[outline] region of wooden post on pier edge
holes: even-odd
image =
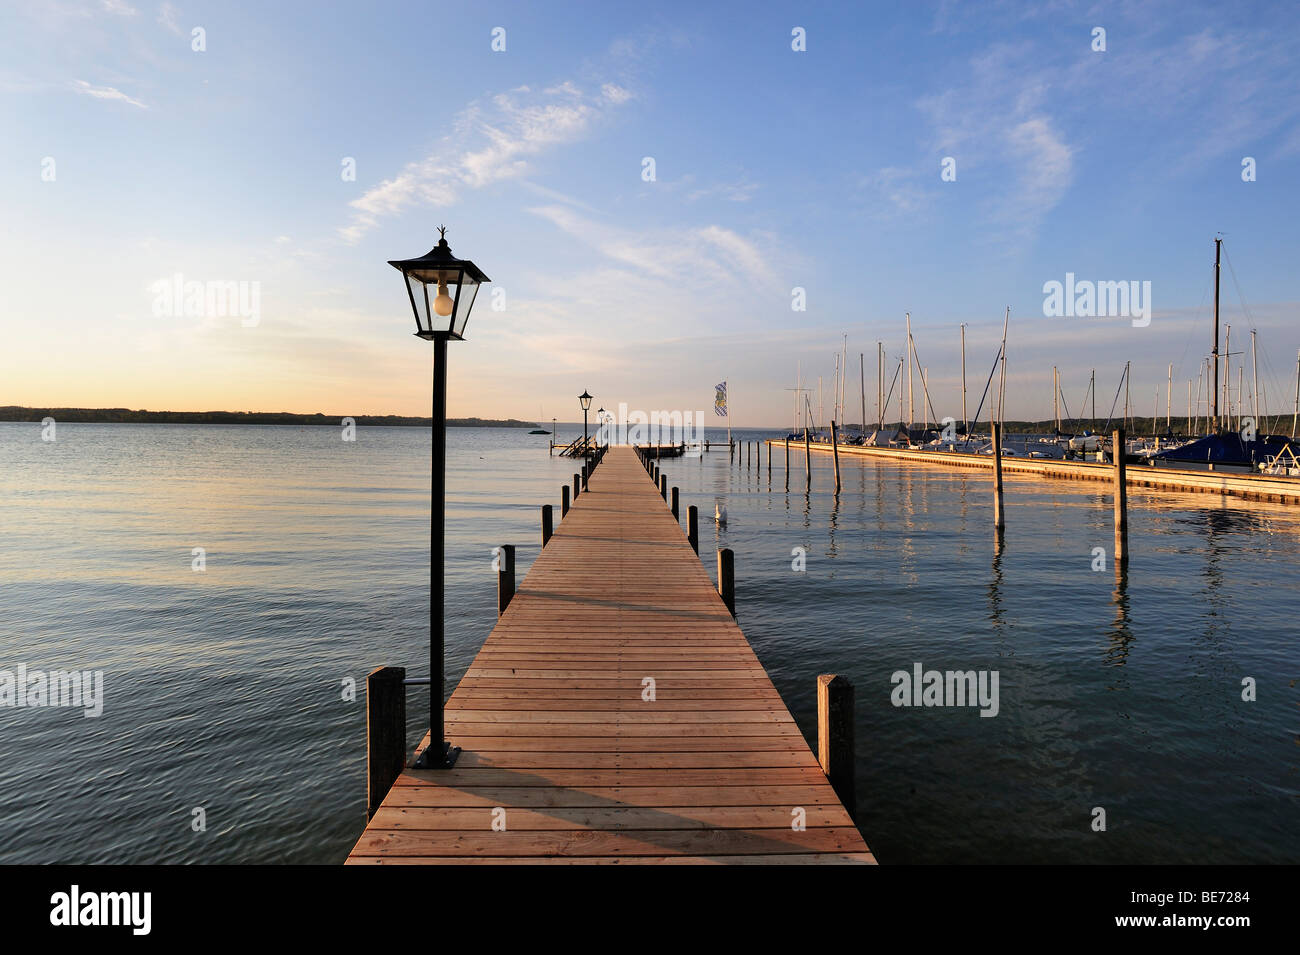
[[[671,488],[670,501],[670,507],[675,521],[679,521],[679,489],[676,485]]]
[[[500,545],[498,559],[498,618],[502,615],[508,607],[515,592],[515,545]]]
[[[699,551],[698,509],[696,505],[689,505],[687,513],[687,538],[694,552],[698,555]]]
[[[541,522],[542,546],[545,547],[549,541],[553,533],[553,517],[552,506],[548,504],[541,507]]]
[[[1114,462],[1114,505],[1115,559],[1116,565],[1123,565],[1127,560],[1127,505],[1125,452],[1126,448],[1125,430],[1114,430],[1112,437],[1112,446]]]
[[[847,678],[833,674],[821,674],[817,680],[818,757],[823,771],[840,800],[851,817],[856,817],[856,804],[854,770],[854,688]]]
[[[405,667],[379,667],[369,673],[366,680],[367,718],[367,819],[372,818],[405,765],[406,729],[405,694]]]
[[[734,563],[734,552],[728,548],[718,549],[717,556],[718,592],[734,619],[735,616]]]
[[[1002,436],[1000,423],[992,422],[992,436],[994,463],[994,506],[995,528],[997,532],[1002,532],[1005,526],[1004,519],[1002,462],[1001,446]]]
[[[573,476],[573,483],[572,498],[575,503],[577,498],[580,494],[581,490],[581,478],[580,474],[576,473]]]
[[[561,514],[562,520],[564,516],[566,516],[570,508],[570,491],[568,485],[562,486]]]
[[[659,478],[660,492],[662,498],[666,503],[668,499],[668,491],[667,476],[661,473]]]
[[[807,490],[811,491],[811,471],[810,440],[808,428],[805,427],[804,435],[806,478]]]
[[[837,433],[836,421],[831,420],[831,431],[834,462],[835,492],[838,494],[841,489],[840,464],[838,452]]]

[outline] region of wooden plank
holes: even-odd
[[[828,853],[773,855],[600,857],[456,857],[352,856],[347,861],[347,865],[453,865],[476,864],[507,865],[569,864],[582,865],[606,864],[625,865],[695,864],[730,865],[842,865],[847,864],[876,865],[874,857],[870,852],[849,853]]]
[[[445,708],[447,736],[464,750],[455,768],[447,771],[403,770],[353,850],[348,863],[519,863],[872,864],[874,859],[836,797],[808,744],[633,451],[612,448],[540,553]]]

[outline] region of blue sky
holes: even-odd
[[[1077,403],[1095,366],[1105,407],[1130,360],[1136,411],[1148,414],[1173,362],[1175,415],[1209,345],[1213,236],[1221,231],[1237,278],[1224,267],[1224,314],[1237,352],[1258,328],[1261,376],[1274,410],[1290,409],[1300,328],[1295,270],[1300,184],[1300,18],[1293,4],[1100,3],[990,4],[212,4],[50,0],[0,9],[0,189],[5,215],[0,313],[8,342],[0,403],[422,414],[429,403],[429,347],[416,339],[399,277],[385,262],[426,252],[443,223],[456,253],[474,259],[505,294],[501,312],[480,296],[465,343],[451,346],[450,413],[572,419],[584,387],[607,407],[709,409],[714,382],[730,380],[736,426],[787,424],[797,365],[829,394],[835,353],[847,333],[854,397],[859,352],[866,352],[868,405],[873,407],[876,341],[883,341],[889,368],[903,352],[907,310],[940,415],[960,408],[958,324],[966,323],[973,408],[1010,306],[1008,415],[1050,416],[1052,364]],[[1151,281],[1153,317],[1145,329],[1120,318],[1045,318],[1043,285],[1070,272],[1082,279]],[[259,318],[154,315],[152,282],[180,274],[188,281],[260,283]],[[791,311],[793,287],[806,289],[807,311]],[[1242,158],[1255,159],[1257,181],[1242,182]],[[941,181],[942,158],[955,159],[956,181]],[[793,28],[805,29],[806,51],[791,50]],[[1094,51],[1093,28],[1106,29],[1106,51]],[[356,160],[355,182],[339,175],[346,157]],[[491,49],[495,27],[505,29],[505,51]],[[644,158],[655,159],[655,181],[642,179]]]

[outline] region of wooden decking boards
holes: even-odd
[[[348,857],[347,864],[580,863],[870,863],[875,860],[839,801],[786,707],[632,449],[611,449],[534,564],[446,706],[447,737],[464,751],[451,771],[403,771]],[[648,679],[653,680],[654,700],[644,699]],[[792,826],[801,813],[806,829]]]

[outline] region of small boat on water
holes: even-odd
[[[535,429],[528,432],[531,435],[548,435],[552,432],[543,429]]]

